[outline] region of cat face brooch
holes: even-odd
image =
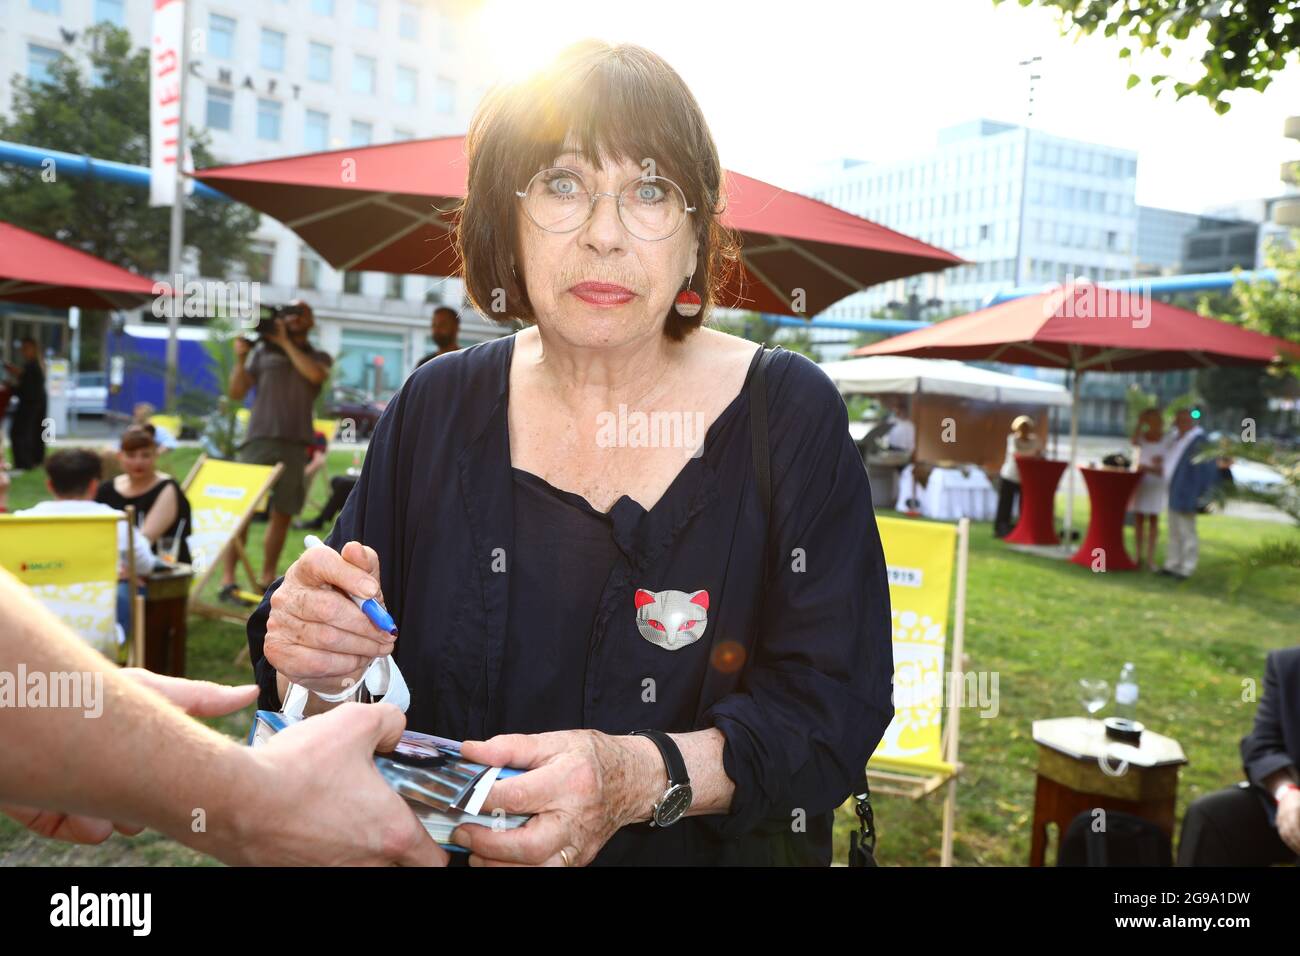
[[[690,645],[701,638],[706,628],[709,602],[707,590],[699,590],[692,593],[676,590],[653,592],[638,588],[635,593],[636,622],[641,636],[651,643],[670,651]]]

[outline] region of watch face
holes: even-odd
[[[690,785],[678,785],[666,792],[656,808],[655,823],[661,827],[666,827],[680,819],[691,806],[693,795]]]

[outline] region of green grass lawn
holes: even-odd
[[[970,670],[997,672],[1000,696],[997,717],[982,719],[974,708],[961,716],[961,759],[965,766],[959,787],[955,857],[960,865],[1024,865],[1028,858],[1036,752],[1030,733],[1033,719],[1082,714],[1076,686],[1080,677],[1102,677],[1113,685],[1125,660],[1136,663],[1142,690],[1138,716],[1150,729],[1179,739],[1189,759],[1179,787],[1179,819],[1190,799],[1241,779],[1238,739],[1251,728],[1256,704],[1242,702],[1244,679],[1262,686],[1265,652],[1294,644],[1300,634],[1300,577],[1290,570],[1255,572],[1235,594],[1228,593],[1229,572],[1258,541],[1299,533],[1286,526],[1216,515],[1200,518],[1201,563],[1195,578],[1184,583],[1146,573],[1097,574],[1070,564],[1014,552],[992,538],[989,524],[973,525],[969,571],[966,646]],[[174,842],[151,834],[131,839],[116,836],[100,847],[80,848],[38,840],[0,817],[0,863],[75,864],[197,864],[209,861]],[[873,799],[880,836],[877,855],[883,865],[937,865],[942,802],[938,794],[919,802],[879,795]],[[189,675],[233,684],[250,680],[249,670],[233,663],[245,637],[238,626],[191,618],[188,649]],[[10,507],[25,507],[44,497],[42,474],[30,473],[16,478]],[[197,454],[184,448],[165,457],[161,466],[181,479]],[[252,710],[211,722],[225,733],[243,738]],[[846,806],[837,819],[837,859],[844,859],[847,835],[857,822]],[[290,531],[281,568],[301,551],[303,532]],[[249,553],[260,568],[263,525],[253,525]],[[331,452],[330,471],[339,474],[352,460],[351,452]],[[314,513],[325,493],[318,481],[307,513]],[[1076,504],[1076,526],[1087,525],[1085,500]]]

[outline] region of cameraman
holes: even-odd
[[[236,363],[230,377],[228,394],[238,402],[252,389],[254,397],[246,439],[236,455],[240,462],[272,465],[278,463],[284,466],[270,496],[270,518],[265,537],[261,587],[263,591],[278,577],[278,561],[291,520],[303,507],[305,496],[304,470],[313,438],[313,404],[331,368],[333,358],[309,345],[308,334],[314,325],[314,316],[308,304],[295,300],[270,321],[259,324],[260,337],[255,345],[241,336],[234,340]],[[220,600],[227,603],[240,603],[235,582],[236,551],[230,547],[225,554]]]

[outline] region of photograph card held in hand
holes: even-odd
[[[497,779],[518,775],[524,771],[512,768],[491,767],[469,761],[460,755],[460,742],[408,730],[403,733],[394,751],[375,755],[376,766],[391,788],[405,799],[432,838],[449,849],[459,851],[463,849],[450,844],[452,831],[461,824],[470,823],[497,829],[511,829],[527,823],[529,816],[480,813],[491,788]],[[278,712],[258,710],[249,739],[250,746],[257,747],[288,726],[308,718],[294,717]]]

